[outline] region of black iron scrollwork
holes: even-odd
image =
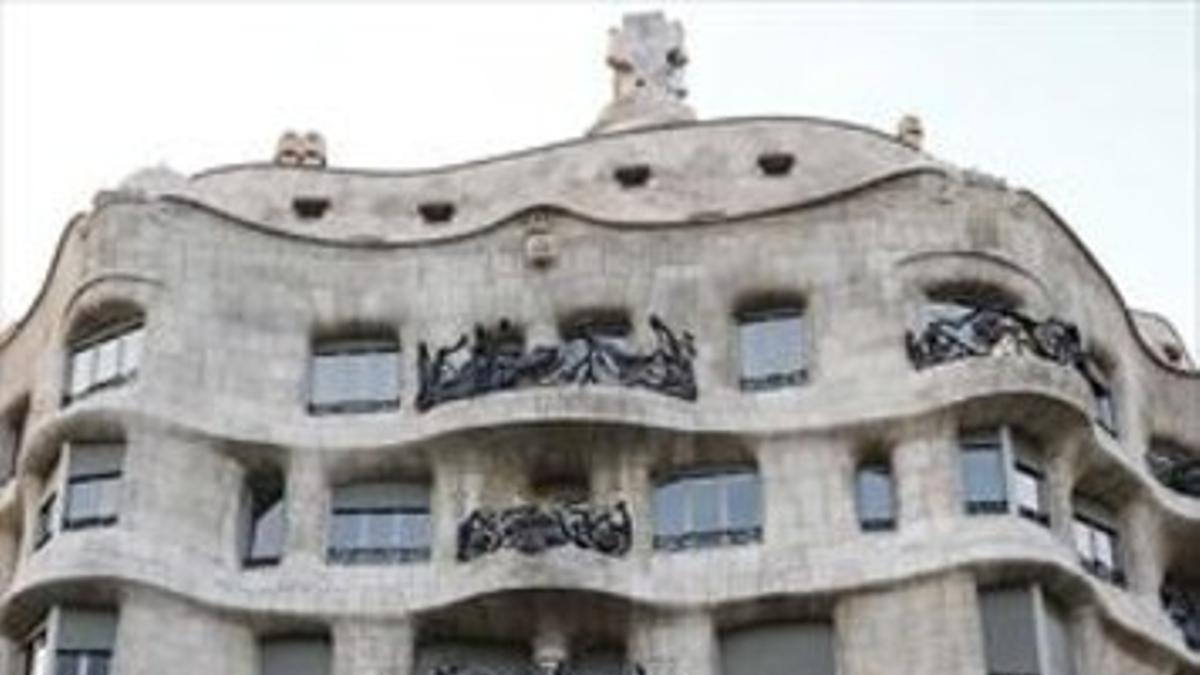
[[[1180,630],[1189,649],[1200,652],[1200,593],[1194,590],[1190,591],[1178,584],[1168,577],[1163,583],[1160,589],[1160,599],[1164,610],[1172,621]]]
[[[521,667],[515,668],[507,667],[502,670],[498,670],[484,666],[452,664],[439,664],[425,669],[423,675],[575,675],[578,671],[569,664],[562,664],[543,666],[531,663]],[[634,662],[617,665],[611,675],[647,675],[647,671],[641,664]]]
[[[621,556],[627,554],[632,541],[632,521],[625,502],[619,502],[612,507],[583,504],[528,504],[500,510],[484,508],[473,510],[459,526],[457,558],[461,561],[469,561],[504,548],[510,548],[527,555],[534,555],[552,548],[570,545],[612,556]]]
[[[1152,474],[1165,486],[1189,496],[1200,498],[1200,457],[1172,444],[1154,443],[1146,455],[1146,462]]]
[[[1108,396],[1109,387],[1093,356],[1084,348],[1078,328],[1073,324],[1054,317],[1039,321],[1007,308],[963,305],[961,313],[955,316],[940,317],[929,321],[918,331],[906,332],[906,347],[910,361],[918,370],[965,358],[992,356],[1004,353],[1030,354],[1036,357],[1073,368],[1083,376],[1097,397]]]
[[[439,348],[431,353],[427,343],[421,342],[418,352],[419,388],[416,403],[418,410],[424,411],[444,402],[468,398],[492,392],[532,386],[571,384],[585,385],[602,383],[649,389],[684,400],[694,401],[698,395],[692,362],[696,353],[693,336],[686,331],[677,336],[659,317],[652,315],[649,322],[656,339],[656,346],[645,354],[634,351],[623,341],[586,328],[577,335],[557,345],[526,347],[523,334],[507,320],[490,327],[476,324],[472,336],[464,335],[452,346]]]

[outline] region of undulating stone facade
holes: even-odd
[[[3,673],[442,675],[541,673],[680,675],[884,674],[1193,675],[1200,672],[1200,377],[1175,331],[1159,317],[1130,309],[1080,240],[1038,196],[923,153],[920,120],[907,116],[896,135],[812,117],[697,121],[682,99],[683,29],[654,14],[630,16],[610,38],[615,96],[587,137],[457,166],[398,172],[328,168],[323,137],[288,134],[274,162],[221,167],[186,178],[161,169],[138,173],[69,224],[34,308],[0,336],[0,575]]]

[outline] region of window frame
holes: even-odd
[[[53,652],[49,639],[49,628],[48,621],[44,621],[33,629],[21,643],[22,666],[21,671],[22,675],[52,675],[53,665]],[[44,661],[41,665],[45,667],[44,670],[38,670],[35,665],[37,661],[35,657],[39,650]]]
[[[809,310],[805,303],[795,302],[741,310],[735,313],[735,321],[737,328],[737,360],[739,389],[745,393],[773,391],[803,386],[809,382],[812,358],[809,347]],[[798,361],[792,369],[760,375],[746,375],[745,331],[749,325],[795,320],[798,325],[796,352]]]
[[[239,544],[239,556],[244,569],[274,566],[280,564],[286,552],[286,542],[288,533],[287,494],[286,477],[271,474],[272,485],[278,488],[278,497],[266,508],[256,513],[256,477],[261,478],[252,474],[245,479],[243,491],[244,507],[244,527]],[[256,554],[256,546],[263,521],[274,508],[281,509],[280,537],[279,552],[270,554]],[[259,481],[260,488],[266,481]]]
[[[374,335],[317,337],[311,341],[308,359],[307,394],[307,409],[309,414],[315,416],[350,414],[363,414],[392,411],[400,408],[403,395],[403,375],[402,346],[398,336],[379,333]],[[394,362],[394,396],[387,398],[367,398],[359,397],[329,402],[316,402],[318,360],[324,358],[330,359],[360,355],[389,355]]]
[[[959,471],[962,504],[967,514],[973,516],[1009,514],[1011,501],[1008,452],[1006,450],[1006,425],[981,429],[974,429],[965,433],[960,432],[958,437]],[[1003,499],[973,499],[969,491],[969,482],[967,478],[967,458],[969,453],[981,453],[986,452],[994,453],[999,472],[997,477],[1001,483],[999,491]],[[986,444],[978,439],[985,434],[995,435],[995,442]]]
[[[662,551],[678,551],[757,543],[763,540],[766,507],[762,479],[757,466],[748,464],[731,464],[681,468],[668,473],[654,481],[651,502],[653,520],[652,543],[654,549]],[[694,494],[688,493],[684,506],[684,523],[682,533],[662,534],[659,528],[662,522],[658,507],[659,491],[676,484],[687,483],[698,484],[703,481],[715,481],[719,492],[717,510],[720,527],[713,529],[696,529],[694,524],[696,510]],[[747,476],[752,477],[757,495],[757,524],[749,527],[732,527],[730,522],[729,487],[733,479]],[[731,479],[726,481],[716,480],[721,478]]]
[[[142,366],[144,354],[146,323],[145,316],[139,315],[105,322],[68,342],[66,349],[66,366],[64,370],[62,401],[64,405],[69,405],[103,390],[122,386],[135,380]],[[97,370],[100,357],[97,350],[112,343],[116,344],[117,353],[114,373],[100,380]],[[76,389],[77,372],[84,354],[88,355],[88,377],[82,388]],[[128,337],[138,334],[136,355],[130,364],[127,355]]]
[[[861,462],[855,467],[854,481],[855,510],[861,531],[869,532],[895,531],[898,525],[898,505],[896,479],[891,463],[885,460],[876,459]],[[888,517],[884,518],[864,517],[863,478],[872,473],[886,477],[888,489]]]
[[[104,664],[104,673],[111,673],[111,668],[114,651],[113,649],[57,649],[54,653],[54,669],[55,675],[62,675],[62,663],[64,658],[82,658],[82,662],[77,662],[76,667],[72,670],[73,675],[92,675],[92,669],[98,661]]]
[[[406,504],[400,498],[394,506],[344,506],[330,505],[326,547],[326,561],[330,564],[347,566],[400,564],[422,562],[431,559],[433,546],[436,540],[435,523],[433,518],[432,487],[428,482],[406,481],[380,481],[389,484],[406,487],[418,485],[427,492],[424,505]],[[406,531],[403,524],[408,517],[422,517],[429,537],[422,545],[414,546],[402,541],[399,546],[363,546],[359,539],[354,546],[341,546],[335,541],[334,532],[339,518],[358,517],[388,518],[401,515],[399,530],[389,529],[389,535],[400,534]],[[369,523],[358,525],[358,532],[371,532],[371,527]],[[363,483],[350,483],[337,487],[348,488]]]
[[[1115,524],[1115,518],[1111,519],[1092,515],[1085,512],[1094,500],[1083,498],[1082,504],[1078,499],[1074,501],[1071,534],[1073,547],[1082,567],[1091,575],[1124,588],[1127,582],[1124,557],[1120,528]],[[1100,558],[1097,543],[1101,537],[1106,538],[1108,548],[1112,558],[1112,566],[1107,566]],[[1086,532],[1087,539],[1086,543],[1080,540],[1080,530],[1081,526]]]
[[[54,538],[55,532],[55,509],[58,496],[57,491],[51,490],[42,499],[39,505],[35,521],[33,545],[32,551],[36,552],[40,550]]]

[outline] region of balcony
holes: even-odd
[[[551,549],[570,545],[614,557],[624,556],[629,550],[632,542],[632,520],[625,502],[618,502],[613,506],[594,505],[583,503],[561,504],[527,504],[500,510],[484,508],[474,510],[461,523],[458,530],[457,559],[466,562],[503,549],[511,549],[526,555],[536,555]]]

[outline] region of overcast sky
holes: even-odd
[[[164,163],[187,174],[215,165],[268,158],[283,128],[318,129],[328,138],[332,165],[407,169],[467,160],[579,135],[593,122],[610,92],[604,59],[606,29],[641,4],[573,5],[231,4],[181,5],[1,2],[0,314],[12,320],[23,314],[40,287],[62,228],[73,213],[89,208],[91,196],[139,168]],[[691,102],[703,118],[771,113],[829,116],[892,131],[900,114],[913,110],[925,120],[927,149],[944,160],[994,173],[1039,193],[1070,223],[1106,267],[1131,304],[1168,315],[1194,347],[1200,342],[1197,265],[1197,7],[1192,3],[990,4],[753,5],[662,4],[687,29]]]

